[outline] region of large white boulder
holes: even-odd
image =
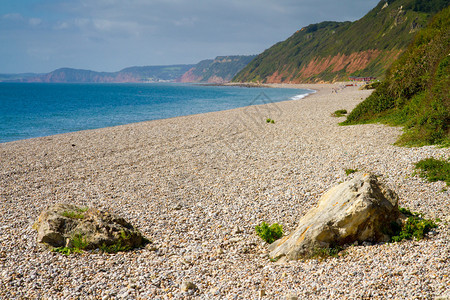
[[[398,197],[394,192],[378,181],[376,176],[368,174],[359,173],[351,180],[332,188],[321,197],[317,206],[309,211],[305,216],[301,218],[297,229],[289,235],[272,243],[269,248],[271,258],[279,258],[285,256],[289,260],[295,260],[310,256],[319,248],[329,248],[343,245],[357,241],[363,241],[380,242],[389,240],[388,232],[392,222],[396,222],[399,216],[398,203]]]

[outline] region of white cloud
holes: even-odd
[[[2,19],[6,20],[17,21],[23,21],[24,19],[24,18],[21,14],[17,13],[8,13],[10,14],[6,14],[2,15]]]
[[[37,26],[41,24],[42,22],[42,20],[38,18],[30,18],[28,22],[31,26]]]

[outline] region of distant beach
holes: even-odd
[[[395,299],[434,298],[447,293],[450,285],[450,243],[450,198],[443,182],[430,183],[414,174],[414,163],[424,158],[449,156],[449,149],[433,147],[405,148],[393,146],[402,128],[374,124],[351,126],[338,126],[344,119],[331,116],[334,111],[341,109],[351,110],[373,92],[332,84],[287,86],[318,91],[301,100],[275,102],[220,111],[49,136],[0,144],[0,209],[2,213],[0,228],[0,298],[107,299],[113,298],[150,299],[283,299],[292,294],[301,299]],[[388,244],[356,244],[346,249],[346,254],[337,258],[280,263],[268,259],[267,245],[255,234],[255,226],[264,222],[281,224],[286,234],[295,229],[300,217],[313,206],[326,190],[350,178],[344,171],[349,168],[374,173],[400,196],[399,206],[422,212],[427,218],[440,218],[443,222],[428,239]],[[43,209],[55,203],[68,203],[105,209],[123,216],[138,228],[152,243],[137,251],[108,254],[96,252],[67,256],[42,250],[36,243],[36,233],[31,226]],[[188,280],[199,289],[186,291],[180,288]]]

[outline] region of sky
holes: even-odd
[[[61,67],[67,67],[111,72],[132,66],[167,65],[176,64],[194,64],[204,59],[209,59],[222,55],[245,55],[258,54],[278,42],[284,40],[303,27],[313,23],[325,21],[353,21],[359,19],[376,6],[380,0],[194,0],[0,0],[0,73],[23,73],[27,72],[46,73]]]

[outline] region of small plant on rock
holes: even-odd
[[[311,256],[311,258],[315,258],[324,259],[331,257],[337,257],[343,254],[347,254],[344,252],[340,252],[344,249],[343,248],[339,246],[334,246],[336,247],[319,248],[315,248],[312,253]]]
[[[347,176],[358,171],[358,169],[346,169],[345,172]]]
[[[65,255],[69,255],[75,253],[81,253],[88,245],[88,243],[86,242],[84,237],[80,234],[77,234],[72,237],[71,242],[71,247],[57,247],[52,249],[53,252],[57,252]]]
[[[273,224],[269,226],[267,223],[263,222],[262,223],[261,225],[255,227],[256,232],[258,235],[260,237],[265,241],[270,244],[274,242],[276,240],[282,237],[283,233],[282,226],[276,223]]]
[[[62,213],[62,216],[67,217],[73,219],[83,219],[84,217],[84,212],[85,212],[89,209],[87,208],[81,208],[83,209],[71,210],[67,210]]]

